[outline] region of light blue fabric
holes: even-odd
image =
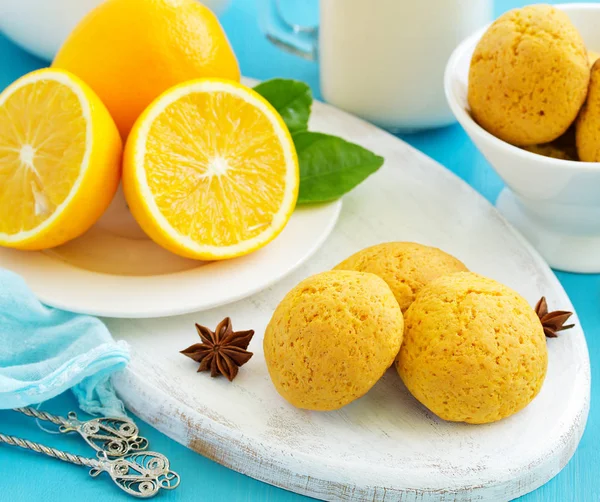
[[[125,342],[115,342],[104,324],[96,318],[66,312],[46,307],[39,302],[21,277],[11,272],[0,269],[0,409],[8,409],[40,403],[56,396],[71,388],[75,394],[83,411],[93,414],[112,416],[125,415],[123,404],[116,396],[110,382],[110,376],[113,372],[124,368],[129,360],[129,351]]]

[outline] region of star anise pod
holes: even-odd
[[[191,346],[180,353],[200,363],[198,372],[210,370],[212,378],[223,374],[230,382],[237,376],[239,367],[249,361],[254,354],[246,350],[254,334],[254,330],[233,332],[231,321],[228,317],[219,323],[214,332],[206,327],[196,324],[196,328],[202,342]]]
[[[541,321],[545,334],[547,338],[557,338],[557,332],[569,329],[575,326],[574,324],[564,325],[565,322],[572,316],[573,312],[563,311],[556,311],[548,312],[548,306],[545,297],[542,297],[535,306],[535,311]]]

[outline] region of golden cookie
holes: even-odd
[[[329,271],[307,278],[287,294],[275,311],[264,335],[264,354],[270,376],[278,392],[295,407],[313,410],[335,410],[364,395],[381,377],[394,361],[402,341],[403,317],[399,307],[386,283],[376,275],[349,271]]]
[[[468,100],[473,117],[488,132],[509,143],[520,146],[548,143],[562,135],[575,119],[585,99],[590,75],[587,51],[580,35],[565,13],[548,5],[539,4],[509,11],[496,20],[481,38],[473,54],[469,73]]]
[[[578,154],[581,161],[588,162],[600,162],[600,61],[597,61],[592,68],[592,72],[587,99],[581,111],[576,124],[576,141]]]
[[[525,150],[544,156],[561,160],[578,161],[579,159],[577,152],[575,137],[575,127],[570,127],[565,134],[550,143],[521,147]]]
[[[445,420],[472,423],[488,423],[510,416],[525,407],[540,391],[546,374],[548,358],[545,337],[541,323],[535,312],[522,297],[509,288],[493,280],[468,272],[441,277],[423,288],[406,314],[404,340],[396,362],[398,373],[411,393],[430,410]]]
[[[563,149],[553,143],[548,143],[540,145],[535,145],[524,147],[522,148],[530,152],[543,156],[562,160],[577,161],[578,159],[576,150],[568,149],[570,150]]]
[[[592,67],[596,61],[600,58],[600,53],[593,51],[589,50],[587,51],[589,66]]]
[[[451,273],[468,270],[464,264],[457,259],[439,249],[411,242],[391,242],[372,246],[356,253],[334,268],[340,270],[351,270],[374,273],[379,276],[388,284],[403,312],[405,312],[414,300],[415,296],[422,287],[436,278]]]

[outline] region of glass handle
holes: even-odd
[[[308,60],[315,61],[318,56],[318,26],[305,26],[289,23],[282,14],[280,6],[280,0],[260,0],[259,7],[259,16],[261,28],[267,39],[276,46],[285,51]]]

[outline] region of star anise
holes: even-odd
[[[574,324],[564,325],[565,322],[572,316],[573,312],[563,311],[556,311],[548,312],[548,306],[545,297],[542,297],[535,306],[535,311],[541,321],[545,334],[547,338],[557,338],[557,332],[569,329],[575,326]]]
[[[246,350],[254,334],[254,330],[233,332],[231,321],[228,317],[219,323],[214,332],[206,327],[196,324],[196,328],[202,342],[191,346],[180,353],[200,363],[198,372],[210,370],[212,378],[223,374],[230,382],[237,376],[239,367],[249,361],[254,354]]]

